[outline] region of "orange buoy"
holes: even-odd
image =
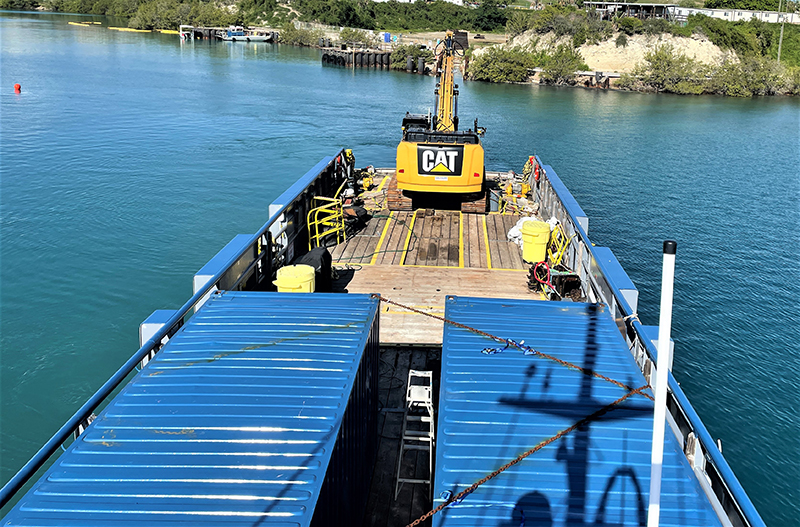
[[[19,83],[15,83],[17,84],[14,84],[14,89],[17,93],[21,92],[21,85]]]

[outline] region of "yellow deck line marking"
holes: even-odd
[[[371,265],[375,264],[380,252],[381,247],[388,230],[390,224],[393,218],[394,212],[392,211],[386,221],[384,228],[380,237],[374,253],[370,262],[370,266]]]
[[[446,269],[459,269],[459,267],[455,266],[447,266],[429,265],[425,265],[412,264],[408,265],[403,265],[407,267],[425,268]]]
[[[482,215],[483,226],[483,230],[486,252],[487,268],[492,270],[491,259],[490,248],[489,244],[488,231],[486,221],[486,215]]]
[[[378,192],[382,191],[383,188],[388,180],[391,179],[391,175],[386,175],[388,176],[385,176],[376,190]]]
[[[464,254],[463,231],[463,213],[459,211],[459,268],[464,268]]]
[[[413,213],[411,223],[409,227],[409,231],[406,238],[404,245],[400,266],[404,266],[407,255],[407,252],[411,237],[413,233],[413,229],[417,213],[416,209]]]

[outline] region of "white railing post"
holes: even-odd
[[[647,527],[658,527],[659,522],[664,439],[666,414],[666,402],[669,367],[671,360],[670,337],[672,313],[674,274],[677,242],[668,240],[663,245],[662,287],[660,309],[658,348],[654,411],[649,501]]]

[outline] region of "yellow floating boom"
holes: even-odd
[[[107,29],[113,30],[127,32],[153,32],[150,30],[143,30],[131,28],[115,27],[110,27]]]

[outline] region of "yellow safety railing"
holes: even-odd
[[[572,239],[575,235],[568,237],[565,232],[561,224],[559,223],[553,229],[548,247],[548,255],[551,265],[556,265],[560,264],[564,254]]]
[[[309,250],[320,246],[323,240],[328,236],[335,235],[337,244],[346,240],[344,217],[342,200],[338,198],[319,197],[315,196],[313,199],[313,204],[322,203],[322,204],[313,208],[308,212],[307,219],[307,223],[309,231]]]

